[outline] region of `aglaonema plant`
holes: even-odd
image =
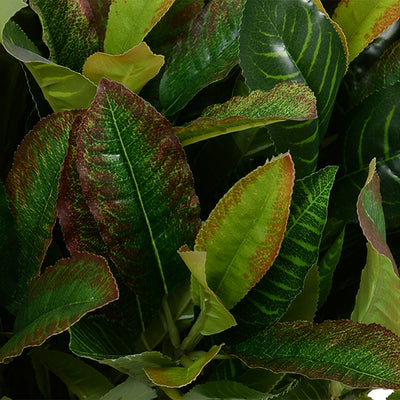
[[[70,398],[89,399],[297,399],[366,398],[371,387],[400,390],[399,335],[400,284],[395,253],[389,249],[387,227],[398,228],[398,161],[400,54],[395,25],[380,36],[400,15],[399,1],[378,1],[371,7],[358,0],[336,2],[327,12],[320,0],[252,0],[62,1],[32,0],[27,3],[6,0],[1,6],[0,33],[4,49],[24,65],[40,120],[18,145],[8,177],[0,187],[1,302],[5,327],[2,333],[0,395],[19,396],[7,382],[8,373],[21,358],[29,361],[25,369],[34,370],[36,393],[54,399],[54,374]],[[333,318],[325,311],[340,287],[334,274],[346,249],[346,230],[357,222],[367,246],[366,261],[350,309]],[[24,31],[26,20],[39,22],[43,30],[42,40],[34,43]],[[369,45],[379,54],[367,67],[361,52]],[[43,116],[48,104],[54,113]]]

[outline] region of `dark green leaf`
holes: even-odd
[[[269,0],[247,1],[243,16],[240,39],[240,61],[247,83],[252,90],[259,89],[268,90],[282,81],[295,81],[308,85],[316,95],[319,120],[302,123],[286,123],[269,129],[279,152],[290,150],[295,162],[297,177],[302,177],[310,173],[315,169],[318,153],[319,142],[325,133],[338,88],[346,69],[346,57],[341,38],[330,20],[319,10],[313,1]]]
[[[109,392],[100,398],[99,400],[151,400],[157,397],[156,391],[147,385],[132,378],[129,378],[117,386]]]
[[[160,99],[167,115],[171,115],[182,109],[199,91],[210,84],[226,77],[229,72],[238,62],[238,44],[239,28],[244,2],[243,0],[214,0],[205,7],[191,26],[186,37],[178,42],[168,63],[160,84]]]
[[[400,388],[400,338],[376,324],[365,325],[346,320],[326,321],[320,324],[298,321],[290,323],[278,323],[259,334],[255,337],[244,342],[232,349],[232,353],[240,358],[250,367],[261,367],[277,372],[288,372],[304,375],[313,379],[326,379],[338,381],[350,386],[359,388],[380,387],[396,389]]]
[[[289,219],[283,242],[277,258],[271,268],[264,277],[232,311],[239,323],[236,334],[247,337],[250,331],[253,334],[270,325],[282,317],[295,297],[300,294],[303,288],[305,278],[310,268],[317,262],[320,242],[327,215],[327,208],[331,189],[337,169],[333,167],[327,167],[310,176],[295,182]]]
[[[300,380],[296,381],[287,388],[280,393],[273,397],[276,400],[328,400],[332,398],[329,388],[329,382],[321,380],[312,380],[301,378]]]
[[[25,347],[39,346],[48,338],[66,330],[86,314],[111,302],[118,298],[118,288],[104,258],[86,253],[80,253],[72,258],[58,261],[54,267],[48,267],[43,275],[33,279],[28,288],[27,294],[16,317],[14,328],[15,334],[0,350],[0,361],[3,362],[22,353]]]
[[[177,251],[184,243],[192,243],[200,225],[198,200],[193,188],[193,179],[182,148],[169,122],[164,118],[148,103],[121,85],[104,79],[100,83],[95,100],[83,118],[77,142],[77,163],[84,194],[90,209],[95,218],[112,259],[128,286],[135,292],[140,313],[143,317],[144,324],[148,324],[160,307],[163,296],[186,278],[189,272],[179,258]]]

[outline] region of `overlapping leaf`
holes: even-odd
[[[316,108],[315,97],[309,88],[301,84],[294,82],[288,82],[277,85],[269,91],[254,91],[246,97],[238,96],[231,99],[227,102],[220,105],[214,105],[205,110],[200,118],[196,119],[187,126],[175,129],[178,137],[181,141],[183,146],[213,137],[228,133],[266,125],[286,120],[304,120],[316,118]]]
[[[160,305],[164,294],[184,280],[189,273],[176,252],[183,243],[192,242],[200,224],[198,200],[193,190],[193,179],[182,148],[172,130],[172,126],[145,101],[119,84],[104,79],[100,83],[96,97],[83,119],[77,143],[78,168],[85,198],[96,220],[111,257],[128,285],[135,291],[141,315],[146,323],[152,318]]]
[[[21,253],[18,261],[20,266],[18,290],[16,294],[14,308],[22,299],[28,282],[39,273],[41,265],[52,237],[52,231],[56,218],[56,206],[58,182],[62,163],[67,151],[69,133],[73,122],[78,113],[70,111],[52,115],[40,121],[21,143],[14,157],[14,164],[6,180],[6,187],[11,209],[16,221],[19,241],[21,248]]]
[[[17,12],[23,8],[27,6],[27,4],[22,0],[6,0],[8,1],[3,1],[0,5],[0,43],[3,43],[3,39],[2,36],[3,30],[6,24],[13,15]]]
[[[288,224],[279,254],[273,265],[263,278],[235,308],[232,312],[237,319],[239,324],[234,335],[247,337],[250,332],[255,333],[272,324],[282,317],[295,297],[303,290],[304,280],[310,268],[317,262],[320,242],[327,215],[327,208],[330,194],[337,168],[333,167],[327,167],[310,176],[296,182],[294,187]]]
[[[366,2],[362,0],[342,0],[339,4],[335,11],[333,18],[340,26],[343,30],[347,39],[349,50],[349,60],[352,61],[371,42],[376,38],[393,23],[400,18],[400,4],[399,0],[374,0]]]
[[[261,367],[277,372],[288,372],[304,375],[313,379],[327,379],[341,382],[349,386],[361,388],[380,387],[396,389],[400,388],[400,367],[399,363],[400,351],[400,338],[391,332],[375,324],[365,325],[346,320],[326,321],[320,324],[315,324],[306,322],[278,323],[252,338],[233,348],[232,352],[251,367]]]
[[[157,397],[155,389],[151,388],[147,385],[132,378],[129,378],[111,390],[106,394],[98,400],[132,400],[132,394],[134,394],[135,400],[151,400]]]
[[[210,287],[228,309],[234,307],[263,276],[273,263],[279,251],[285,230],[288,217],[294,179],[294,167],[289,154],[284,154],[266,163],[249,174],[234,185],[231,189],[220,201],[210,215],[197,236],[195,250],[207,252],[206,271],[207,281]]]
[[[160,84],[160,96],[162,105],[168,115],[173,114],[180,110],[202,89],[212,83],[224,78],[228,73],[238,62],[238,41],[240,21],[244,4],[244,0],[214,0],[205,7],[191,26],[187,36],[178,42],[167,65]]]
[[[145,0],[116,0],[111,2],[108,19],[106,36],[104,46],[106,52],[110,54],[122,54],[140,43],[146,35],[168,10],[175,0],[153,0],[149,2]]]
[[[295,81],[308,85],[313,91],[317,99],[318,120],[304,123],[287,123],[280,126],[274,126],[269,129],[279,152],[290,149],[296,166],[296,176],[302,177],[312,172],[315,168],[317,159],[319,142],[325,133],[340,82],[346,70],[346,57],[341,38],[329,19],[317,7],[312,1],[270,0],[247,1],[243,16],[240,39],[240,61],[247,83],[252,90],[260,89],[269,90],[278,83],[285,81]]]
[[[50,60],[58,64],[72,69],[80,73],[83,65],[88,56],[100,50],[100,42],[97,32],[93,12],[88,1],[84,0],[71,0],[65,1],[43,0],[32,0],[29,5],[39,16],[43,29],[43,39],[49,48],[50,52]]]
[[[17,315],[14,327],[15,334],[0,350],[0,361],[3,362],[22,353],[25,347],[39,346],[49,337],[65,331],[87,313],[118,299],[118,288],[104,258],[86,253],[81,253],[71,258],[58,261],[54,267],[49,267],[44,274],[33,279],[28,288],[27,294]]]

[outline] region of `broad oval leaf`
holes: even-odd
[[[346,70],[346,56],[341,38],[335,28],[325,14],[321,12],[312,0],[256,0],[247,2],[244,10],[240,38],[240,61],[246,81],[251,90],[261,89],[267,91],[282,81],[296,81],[309,86],[317,98],[318,120],[304,123],[287,123],[269,128],[278,151],[283,152],[289,149],[295,162],[297,177],[303,177],[313,172],[316,165],[320,140],[325,134],[339,85]]]
[[[320,242],[327,217],[327,210],[331,188],[337,171],[337,167],[327,167],[299,181],[295,181],[289,218],[285,234],[279,254],[273,265],[263,278],[235,308],[232,312],[237,319],[239,324],[233,333],[234,337],[248,337],[249,333],[255,334],[266,327],[271,325],[283,316],[292,302],[303,290],[304,281],[309,270],[318,260]]]
[[[31,281],[25,298],[16,317],[14,328],[15,334],[0,350],[0,362],[21,354],[24,348],[41,345],[44,341],[50,337],[66,330],[86,314],[107,304],[118,299],[118,288],[104,258],[87,253],[81,253],[69,259],[60,260],[52,267],[47,268],[44,274],[35,278]]]
[[[232,349],[229,351],[251,367],[259,367],[268,369],[275,372],[286,372],[304,375],[312,379],[325,379],[339,381],[346,385],[359,388],[381,387],[395,389],[400,389],[400,338],[391,332],[376,324],[366,325],[347,320],[327,321],[319,324],[299,321],[289,323],[278,323]]]
[[[66,111],[62,113],[52,115],[40,121],[27,135],[21,143],[15,154],[13,167],[9,173],[6,182],[6,187],[11,209],[16,221],[21,252],[19,259],[19,281],[12,308],[14,313],[25,292],[28,281],[38,274],[52,237],[52,230],[56,220],[56,206],[58,182],[62,163],[67,151],[69,133],[73,122],[79,111]]]
[[[128,286],[135,291],[138,304],[146,325],[158,310],[164,295],[184,280],[189,273],[176,252],[183,244],[192,242],[200,224],[198,199],[194,192],[192,174],[187,164],[184,152],[169,122],[158,113],[152,106],[120,84],[103,79],[100,83],[96,97],[83,118],[77,142],[77,164],[84,194],[90,209],[95,218],[110,255]]]
[[[190,27],[187,35],[177,43],[172,53],[171,58],[167,63],[165,71],[160,83],[160,99],[166,114],[171,115],[184,108],[191,99],[202,89],[212,83],[224,78],[238,62],[238,48],[239,26],[244,4],[243,0],[215,0],[208,3]]]
[[[311,90],[307,87],[296,82],[286,82],[277,85],[269,91],[261,91],[257,90],[250,93],[247,97],[241,96],[235,97],[220,105],[215,105],[210,107],[204,111],[201,117],[191,122],[188,126],[182,127],[176,127],[175,131],[183,146],[220,135],[266,125],[287,120],[304,120],[316,118],[316,105],[315,98]]]
[[[144,41],[121,55],[112,55],[104,53],[94,53],[87,59],[83,67],[83,74],[97,85],[103,77],[119,82],[134,92],[139,93],[145,84],[157,75],[164,63],[164,57],[160,55],[155,55],[150,49]]]
[[[175,0],[152,0],[151,2],[144,0],[113,0],[111,4],[109,12],[104,48],[107,53],[116,55],[124,53],[141,42],[147,34],[168,10]]]
[[[195,251],[207,251],[206,271],[207,281],[210,287],[228,309],[236,305],[263,276],[273,263],[279,251],[285,230],[288,217],[294,179],[294,166],[289,154],[285,154],[266,162],[264,166],[259,167],[235,184],[219,202],[202,227],[196,238]]]
[[[342,0],[337,7],[333,17],[334,21],[338,23],[343,30],[347,39],[349,50],[349,62],[358,56],[364,48],[376,38],[393,23],[400,18],[400,0],[371,0],[367,2],[363,0]]]

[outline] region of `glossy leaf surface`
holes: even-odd
[[[160,83],[160,97],[162,105],[167,115],[171,115],[182,109],[200,90],[212,83],[224,78],[228,73],[238,62],[238,44],[239,28],[244,2],[243,0],[214,0],[207,5],[192,24],[186,37],[179,41],[175,47],[170,60],[167,64],[165,72]]]
[[[111,390],[98,400],[131,400],[134,393],[134,400],[150,400],[155,399],[157,395],[156,391],[143,383],[135,380],[133,378],[129,378]]]
[[[96,97],[83,119],[77,142],[77,163],[84,194],[90,209],[95,218],[110,255],[127,285],[135,292],[139,308],[146,325],[157,312],[163,296],[187,277],[188,271],[179,258],[177,251],[183,243],[192,241],[200,225],[198,199],[193,190],[193,179],[182,148],[169,123],[148,103],[121,85],[104,79],[100,83]]]
[[[6,179],[6,188],[11,210],[15,218],[21,250],[19,261],[19,279],[14,307],[21,301],[29,281],[38,274],[52,237],[52,230],[56,220],[56,204],[58,183],[62,163],[67,151],[69,133],[73,122],[79,112],[65,112],[57,114],[53,114],[39,122],[27,135],[21,143],[14,157],[14,164]]]
[[[71,258],[58,261],[54,267],[47,268],[44,274],[33,279],[30,284],[25,298],[17,315],[14,327],[15,334],[0,350],[0,361],[3,362],[22,353],[25,347],[39,346],[48,338],[66,330],[86,314],[111,302],[118,299],[118,288],[105,260],[101,257],[85,253],[81,253]]]
[[[294,169],[290,154],[285,154],[266,162],[264,166],[258,168],[236,183],[230,190],[219,202],[202,227],[196,239],[195,250],[207,252],[206,271],[207,281],[210,287],[229,310],[242,299],[247,293],[264,275],[274,261],[279,251],[285,230],[288,217],[294,179]]]
[[[317,7],[312,1],[270,0],[259,0],[246,3],[241,27],[240,44],[240,61],[247,84],[251,90],[261,89],[267,91],[282,81],[296,81],[309,86],[317,98],[318,121],[302,123],[289,123],[269,129],[279,152],[290,150],[296,166],[296,175],[300,178],[314,171],[317,159],[319,142],[325,133],[340,82],[346,70],[346,57],[341,38],[329,19]]]
[[[400,4],[399,0],[373,0],[366,3],[362,0],[342,0],[336,8],[333,18],[340,26],[343,30],[347,39],[349,50],[349,60],[351,61],[375,39],[385,30],[400,17]]]
[[[141,42],[146,35],[168,10],[175,0],[153,0],[149,2],[145,0],[116,0],[111,2],[107,26],[106,36],[104,46],[106,52],[114,55],[124,53]]]
[[[213,137],[232,132],[244,130],[251,128],[264,126],[277,122],[288,120],[304,120],[316,118],[316,108],[315,97],[309,88],[295,82],[288,82],[277,85],[269,91],[254,91],[246,97],[235,97],[220,105],[211,106],[203,112],[202,116],[192,122],[187,126],[180,128],[174,128],[183,146]]]
[[[333,167],[328,167],[296,182],[294,186],[290,214],[285,234],[279,254],[273,265],[264,277],[232,312],[239,322],[237,335],[246,335],[250,332],[255,333],[272,324],[284,315],[294,298],[301,293],[306,275],[312,266],[317,262],[320,242],[327,215],[327,209],[330,193],[337,169]]]
[[[154,383],[159,386],[171,388],[176,388],[186,386],[195,380],[204,368],[218,353],[221,349],[222,345],[218,346],[214,346],[206,353],[198,358],[187,368],[181,367],[160,368],[156,367],[145,367],[144,370],[146,374],[151,380]]]
[[[164,62],[163,56],[153,54],[144,41],[123,54],[119,55],[112,55],[104,53],[94,53],[87,59],[83,67],[83,74],[97,85],[103,77],[112,80],[120,82],[129,89],[136,93],[138,93],[146,83],[157,75]]]
[[[298,321],[290,323],[278,323],[259,334],[255,337],[242,343],[231,351],[250,367],[261,367],[277,372],[288,372],[304,375],[312,379],[326,379],[338,381],[349,386],[361,388],[380,387],[396,389],[400,388],[399,344],[400,338],[376,324],[365,325],[346,320],[326,321],[320,324]]]

